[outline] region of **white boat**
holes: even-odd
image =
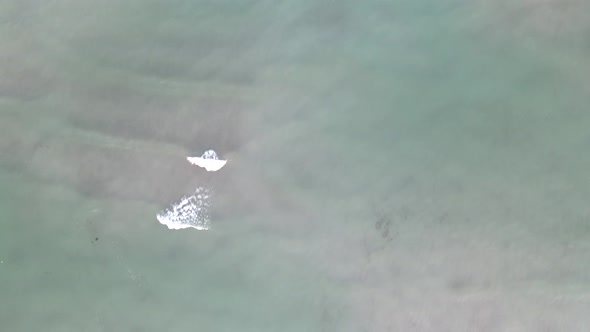
[[[227,162],[227,160],[220,160],[214,150],[208,150],[200,157],[187,157],[187,161],[194,165],[196,165],[203,168],[207,171],[217,171],[223,167]]]

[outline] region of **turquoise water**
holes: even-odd
[[[0,321],[5,331],[586,331],[590,325],[589,207],[590,188],[589,165],[590,43],[589,6],[582,1],[362,1],[73,1],[14,1],[0,3]],[[173,231],[158,223],[155,214],[204,183],[214,191],[210,231]],[[186,155],[198,155],[211,147],[230,162],[219,172],[207,173],[185,162]]]

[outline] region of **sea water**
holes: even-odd
[[[588,173],[589,35],[588,5],[583,1],[279,1],[119,1],[10,1],[0,3],[0,322],[3,331],[491,331],[588,330],[590,303],[588,252]],[[206,233],[193,228],[172,231],[158,222],[157,215],[201,187],[215,192],[207,208]],[[205,172],[185,160],[212,148],[230,162],[217,172]]]

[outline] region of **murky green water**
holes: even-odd
[[[582,1],[350,1],[15,1],[0,2],[0,330],[15,331],[587,331],[590,325],[589,207],[590,79],[590,7]],[[203,184],[215,190],[210,231],[171,231],[156,221],[156,213]],[[230,161],[220,172],[208,173],[186,163],[186,155],[198,155],[211,147]]]

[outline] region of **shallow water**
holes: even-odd
[[[0,321],[3,331],[159,331],[463,331],[586,331],[590,325],[590,268],[588,253],[589,137],[590,57],[588,6],[582,1],[439,1],[433,2],[226,1],[4,1],[0,6],[0,226]],[[214,191],[210,231],[169,230],[155,219],[157,213],[203,184]],[[199,155],[210,147],[230,162],[218,172],[208,173],[187,163],[185,157]]]

